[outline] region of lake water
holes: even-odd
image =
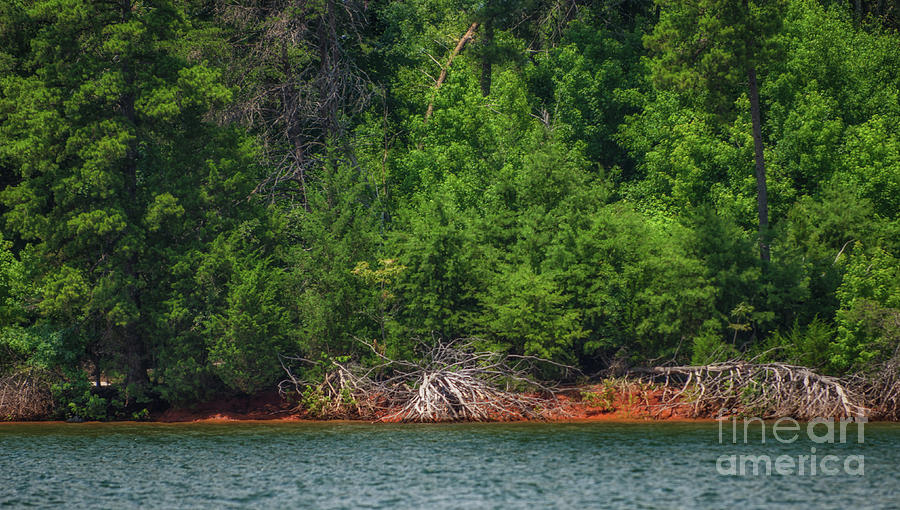
[[[726,425],[722,445],[716,423],[626,423],[399,425],[348,423],[253,423],[191,424],[0,424],[0,507],[129,508],[579,508],[900,508],[900,425],[866,423],[862,445],[851,428],[846,443],[816,444],[803,434],[791,445],[769,440],[762,445],[756,433],[745,444],[731,445],[731,429]],[[841,468],[838,475],[809,474],[720,474],[729,455],[809,456],[813,447],[819,457],[836,455],[825,468]],[[843,464],[849,456],[864,456],[864,474],[852,463],[846,473]]]

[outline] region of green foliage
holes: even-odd
[[[765,360],[778,360],[793,364],[826,371],[834,371],[829,356],[829,352],[834,341],[836,332],[834,327],[827,321],[814,317],[810,323],[802,326],[799,322],[795,322],[787,331],[777,331],[767,340],[760,355]]]
[[[585,337],[587,333],[582,330],[581,311],[566,306],[568,300],[548,273],[536,274],[526,265],[515,269],[503,269],[497,272],[482,300],[485,314],[472,327],[483,328],[486,339],[498,342],[506,348],[526,355],[569,362],[573,362],[575,341]]]
[[[622,148],[615,140],[616,131],[627,115],[635,113],[638,94],[647,88],[646,70],[640,60],[643,53],[641,38],[644,23],[640,16],[618,20],[615,30],[593,18],[599,14],[586,7],[568,27],[561,45],[537,56],[534,67],[526,70],[530,90],[537,101],[536,109],[549,117],[552,111],[556,121],[571,127],[568,140],[570,144],[583,143],[586,157],[592,162],[597,162],[604,167],[631,166]]]
[[[626,346],[636,358],[674,355],[685,338],[693,338],[712,311],[714,289],[705,276],[702,265],[685,250],[685,232],[676,225],[657,225],[622,204],[613,204],[602,208],[592,215],[579,220],[570,217],[567,227],[559,233],[548,267],[560,268],[557,278],[584,314],[586,330],[591,331],[582,346],[583,355],[611,354]]]
[[[123,397],[129,391],[110,386],[97,387],[90,384],[85,377],[74,375],[67,381],[56,383],[51,386],[51,390],[56,406],[57,418],[61,418],[85,421],[101,421],[126,419],[136,421],[143,421],[149,418],[150,412],[145,406],[149,401],[145,399],[136,402],[128,403]]]
[[[654,81],[661,89],[672,88],[703,99],[717,113],[731,108],[737,89],[743,86],[748,69],[772,63],[773,58],[779,51],[777,34],[783,19],[784,1],[706,0],[683,2],[672,0],[656,0],[660,10],[660,18],[652,33],[645,36],[645,45],[655,54],[650,66]]]
[[[359,352],[361,345],[352,338],[378,338],[380,321],[372,312],[382,306],[382,291],[351,272],[360,261],[373,261],[378,258],[384,218],[382,207],[366,176],[348,164],[324,167],[325,172],[309,188],[310,211],[300,207],[292,207],[283,215],[284,229],[279,235],[290,243],[278,243],[285,274],[290,307],[296,311],[293,334],[303,342],[296,347],[307,353],[325,352],[334,355]]]
[[[847,140],[840,179],[846,179],[848,185],[858,190],[857,194],[871,201],[877,214],[885,218],[896,220],[900,215],[900,158],[900,114],[889,118],[879,115],[875,115],[864,123],[847,130]]]
[[[716,331],[707,331],[693,338],[691,363],[695,365],[704,365],[732,360],[740,357],[740,353],[733,344],[725,342]]]
[[[126,382],[139,394],[149,385],[148,373],[152,360],[169,360],[168,352],[150,352],[193,326],[193,318],[176,323],[167,308],[179,299],[186,267],[197,260],[212,239],[234,227],[238,217],[253,213],[253,207],[233,205],[252,190],[246,171],[252,170],[253,148],[239,132],[207,123],[203,117],[229,100],[231,92],[221,84],[218,70],[181,60],[172,50],[181,31],[189,30],[176,3],[166,1],[153,6],[62,2],[32,2],[25,14],[43,27],[33,36],[22,75],[5,76],[0,94],[2,117],[0,158],[16,166],[18,180],[2,192],[8,228],[27,242],[39,322],[56,329],[72,328],[91,340],[86,343],[124,372]]]
[[[679,96],[670,92],[658,92],[639,114],[630,118],[620,129],[619,139],[635,160],[637,168],[632,181],[625,183],[622,192],[626,198],[637,203],[640,209],[649,213],[670,217],[674,215],[689,215],[697,206],[709,206],[727,215],[741,220],[740,224],[745,227],[752,225],[756,206],[755,183],[752,170],[752,142],[749,113],[749,103],[744,97],[736,102],[737,116],[733,122],[722,123],[713,112],[682,105]],[[772,191],[777,197],[777,188]]]
[[[0,374],[34,368],[48,375],[60,411],[90,419],[145,418],[151,396],[176,404],[271,388],[282,375],[279,355],[373,358],[363,339],[391,358],[414,357],[416,342],[478,336],[488,348],[571,363],[590,373],[614,363],[713,362],[748,354],[806,365],[837,374],[870,369],[896,353],[900,294],[900,55],[893,11],[879,4],[816,1],[667,0],[580,4],[574,8],[551,2],[413,0],[369,3],[257,4],[244,8],[184,1],[94,3],[77,0],[15,0],[0,7]],[[771,221],[758,231],[753,127],[747,79],[751,68],[758,76]],[[300,397],[313,414],[335,404],[311,389]],[[447,63],[462,34],[476,21],[475,37]],[[108,380],[115,391],[89,387],[87,370]],[[760,235],[772,248],[771,261],[758,258]]]
[[[10,250],[12,243],[4,239],[0,233],[0,329],[20,323],[25,317],[26,313],[23,302],[28,284],[23,265]]]
[[[300,397],[300,405],[313,417],[322,416],[324,412],[331,404],[331,399],[327,396],[326,396],[321,388],[313,386],[307,386]]]
[[[409,212],[409,225],[406,232],[396,232],[391,248],[398,254],[400,262],[409,269],[400,276],[397,283],[397,294],[401,302],[400,320],[412,336],[427,338],[435,334],[447,338],[466,336],[465,324],[468,316],[477,310],[477,290],[487,268],[482,253],[470,251],[479,248],[474,238],[474,232],[465,222],[465,214],[454,205],[452,197],[446,195],[422,203],[416,212]]]
[[[13,358],[26,366],[60,373],[79,379],[79,371],[77,367],[85,348],[84,338],[72,329],[62,330],[56,330],[44,325],[39,325],[28,327],[7,327],[0,334],[0,346],[4,347],[11,353]]]
[[[590,406],[600,408],[601,411],[608,412],[615,411],[615,388],[609,385],[605,385],[598,391],[582,391],[580,395],[581,399]]]
[[[86,392],[82,397],[82,405],[75,402],[68,402],[68,414],[71,418],[77,416],[88,421],[102,421],[107,419],[107,413],[108,403],[106,399]]]
[[[393,283],[407,268],[393,259],[381,259],[379,263],[381,267],[377,269],[371,269],[368,262],[363,261],[358,263],[351,273],[362,279],[371,289],[377,291],[377,296],[374,304],[369,306],[365,311],[379,326],[382,342],[387,341],[388,329],[394,322],[394,318],[397,312],[396,296],[393,292]]]
[[[900,322],[900,260],[880,248],[864,250],[861,243],[856,243],[853,254],[847,258],[846,268],[842,282],[836,293],[841,307],[836,313],[837,337],[831,349],[831,362],[837,370],[864,369],[872,363],[885,360],[895,354],[900,344],[897,327]]]
[[[322,418],[328,416],[328,412],[336,406],[345,409],[353,408],[358,402],[353,398],[349,388],[345,387],[341,389],[339,396],[333,397],[325,394],[321,386],[307,386],[300,397],[300,405],[310,416]]]
[[[247,393],[252,393],[273,384],[282,371],[276,357],[282,353],[297,351],[296,341],[291,334],[291,316],[289,310],[282,302],[286,290],[285,279],[281,272],[270,267],[268,261],[262,260],[249,267],[235,267],[228,289],[224,310],[210,317],[206,324],[206,334],[209,346],[208,356],[214,372],[231,388]]]

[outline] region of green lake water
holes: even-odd
[[[731,444],[730,425],[724,428],[724,444],[720,443],[717,423],[633,423],[398,425],[350,423],[256,423],[206,424],[0,424],[0,507],[91,508],[425,508],[818,508],[900,508],[900,425],[866,424],[861,445],[852,426],[845,443],[814,443],[803,433],[795,443],[761,442],[758,432],[745,444]],[[723,455],[809,456],[813,447],[818,457],[836,455],[826,467],[838,467],[850,456],[864,456],[864,470],[833,474],[719,474]]]

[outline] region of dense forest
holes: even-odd
[[[270,389],[284,376],[281,356],[372,362],[374,351],[395,358],[414,357],[420,345],[471,337],[482,349],[545,358],[595,374],[612,366],[710,362],[741,357],[798,364],[835,376],[866,372],[897,356],[900,337],[900,4],[890,1],[759,0],[4,0],[0,13],[0,376],[46,386],[57,412],[101,417],[161,402],[180,404]],[[90,389],[102,379],[121,389],[115,396]]]

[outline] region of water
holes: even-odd
[[[900,508],[900,425],[866,424],[864,444],[857,444],[852,428],[846,444],[814,444],[804,436],[794,444],[760,443],[755,435],[748,444],[730,445],[730,429],[725,429],[726,444],[719,444],[717,424],[701,423],[464,424],[460,425],[373,425],[357,423],[227,423],[215,424],[0,424],[0,507],[129,508],[579,508],[851,508]],[[816,446],[818,455],[864,455],[864,474],[726,476],[717,473],[717,458],[729,454],[806,455]]]

